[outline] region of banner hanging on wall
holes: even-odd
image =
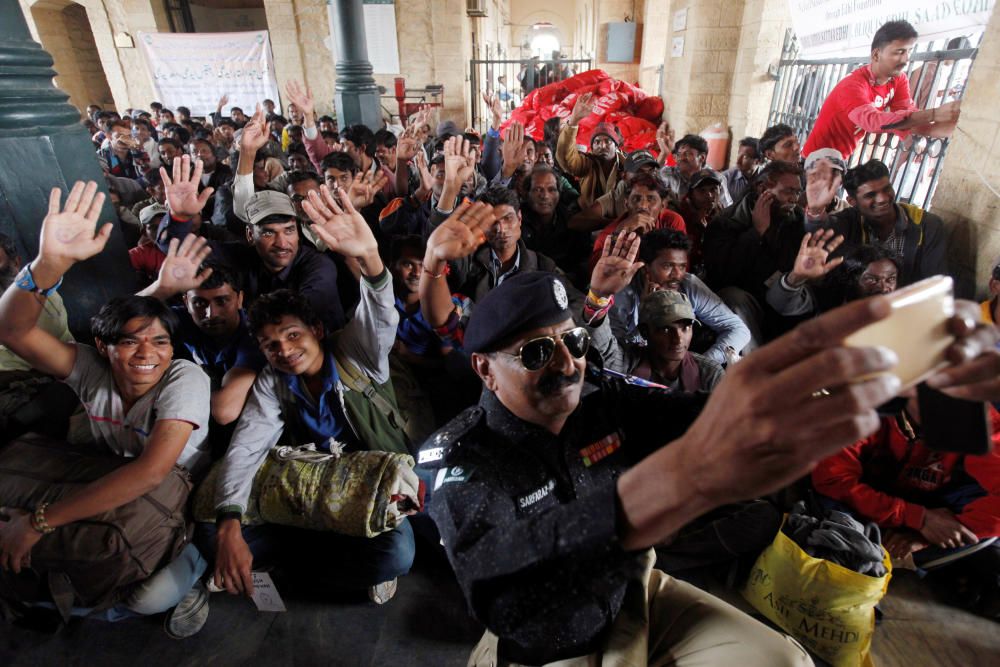
[[[221,97],[226,94],[230,100],[223,109],[224,115],[234,106],[242,108],[248,115],[252,114],[256,104],[268,98],[280,103],[270,44],[267,31],[220,33],[138,33],[140,43],[158,100],[171,110],[180,105],[189,107],[193,115],[202,116],[214,112]]]
[[[917,29],[920,42],[971,35],[982,30],[989,20],[995,0],[789,0],[794,29],[800,45],[800,56],[807,58],[824,58],[858,56],[869,53],[873,36],[880,26],[891,20],[907,20]]]

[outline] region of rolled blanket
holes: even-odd
[[[303,458],[291,457],[284,451],[280,460],[274,450],[255,475],[249,502],[243,517],[243,524],[271,523],[315,530],[326,530],[353,536],[372,537],[396,528],[406,516],[422,506],[419,481],[413,469],[414,461],[410,455],[373,451],[354,452],[317,461],[312,457]],[[194,514],[197,521],[215,521],[215,489],[221,463],[216,464],[199,487],[195,497]]]

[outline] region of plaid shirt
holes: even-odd
[[[906,227],[909,221],[903,209],[897,206],[897,219],[893,229],[885,240],[880,240],[875,231],[867,220],[863,224],[867,235],[871,244],[879,246],[894,253],[898,258],[902,259],[904,251],[905,235]]]

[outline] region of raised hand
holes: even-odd
[[[185,154],[179,159],[175,159],[172,166],[173,178],[169,177],[165,168],[161,166],[160,171],[166,195],[166,201],[172,217],[189,219],[201,212],[214,191],[213,187],[207,187],[199,194],[198,189],[200,185],[204,165],[200,159],[195,160],[193,170],[191,166],[191,157]]]
[[[486,233],[495,222],[492,206],[481,202],[472,203],[466,200],[462,202],[448,218],[436,228],[428,239],[424,265],[438,265],[442,262],[453,261],[471,255],[486,239]]]
[[[817,216],[822,215],[835,197],[841,186],[842,180],[842,175],[839,170],[834,169],[832,162],[827,157],[817,161],[815,165],[806,173],[806,183],[807,211],[810,215]]]
[[[314,99],[309,89],[305,87],[297,81],[293,79],[288,81],[286,85],[286,94],[291,104],[296,105],[304,116],[305,121],[304,126],[310,126],[314,122]]]
[[[204,238],[190,232],[181,242],[176,237],[170,240],[167,253],[159,272],[155,290],[157,296],[164,299],[199,287],[214,271],[210,268],[202,268],[203,262],[211,255],[212,249]]]
[[[420,179],[420,184],[414,194],[417,199],[424,200],[431,196],[433,192],[434,180],[427,164],[427,160],[423,150],[419,150],[414,160],[414,164],[416,165]]]
[[[397,143],[396,152],[396,157],[397,165],[401,164],[405,164],[415,157],[420,150],[419,142],[415,136],[415,132],[411,126],[405,130]]]
[[[473,174],[475,162],[474,151],[467,139],[455,136],[450,138],[445,142],[444,149],[445,179],[457,193]]]
[[[805,234],[796,257],[793,268],[786,278],[787,282],[795,288],[810,280],[819,279],[841,264],[844,260],[843,256],[829,260],[829,255],[844,242],[843,235],[836,235],[832,229],[827,229]]]
[[[569,125],[576,126],[585,118],[593,112],[594,105],[592,101],[594,97],[593,93],[588,92],[578,97],[575,103],[569,118]]]
[[[270,135],[266,120],[265,114],[261,106],[258,104],[253,115],[243,128],[240,139],[240,153],[251,156],[255,155],[257,151],[265,146],[270,139]]]
[[[590,284],[590,289],[599,297],[604,298],[617,293],[628,286],[635,274],[643,267],[644,263],[635,261],[640,245],[640,237],[636,233],[618,233],[614,240],[610,234],[605,240],[601,255],[592,272]]]
[[[334,195],[326,185],[322,185],[319,191],[310,191],[308,199],[303,201],[303,208],[311,221],[313,230],[326,244],[330,249],[347,257],[357,259],[366,275],[379,275],[383,268],[378,256],[378,246],[371,229],[360,213],[356,210],[348,196],[341,192],[339,198]]]
[[[675,131],[669,125],[668,121],[664,120],[657,129],[656,134],[656,138],[657,144],[660,150],[661,154],[665,155],[672,152],[675,140]]]
[[[517,122],[512,122],[505,131],[504,140],[501,148],[503,177],[508,178],[522,165],[528,153],[529,145],[525,137],[525,129],[523,125]]]
[[[93,257],[102,251],[108,241],[113,227],[112,223],[105,223],[95,234],[105,194],[97,192],[97,184],[92,181],[85,183],[78,180],[70,191],[64,206],[60,208],[61,189],[55,188],[51,189],[48,213],[42,223],[39,254],[39,260],[51,264],[62,274],[75,263]]]
[[[217,112],[221,112],[224,107],[228,104],[229,100],[228,94],[223,94],[220,98],[217,105]]]
[[[502,109],[499,97],[496,93],[483,92],[483,98],[486,105],[491,114],[491,128],[496,129],[500,126],[502,117]]]
[[[363,174],[359,172],[355,176],[348,190],[348,197],[350,198],[352,206],[356,209],[362,209],[372,204],[376,195],[382,190],[387,182],[387,176],[380,170],[374,174],[369,172]]]

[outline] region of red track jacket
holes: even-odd
[[[898,418],[883,416],[881,428],[873,435],[820,462],[812,473],[813,485],[818,492],[848,505],[864,518],[876,521],[880,527],[907,527],[918,531],[922,527],[926,510],[921,500],[950,483],[962,470],[986,491],[986,495],[967,504],[956,518],[981,538],[1000,535],[1000,413],[990,407],[994,449],[989,455],[971,456],[929,449],[918,438],[911,441]]]

